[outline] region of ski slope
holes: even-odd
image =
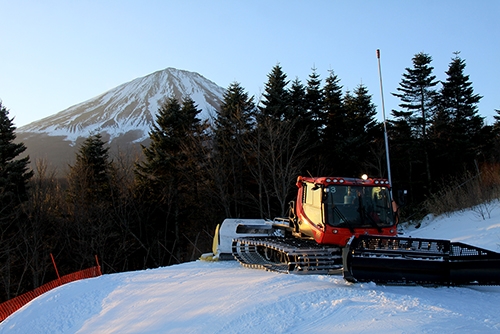
[[[500,286],[459,287],[379,286],[372,283],[362,284],[348,284],[339,276],[312,275],[308,276],[280,274],[244,268],[234,261],[213,263],[197,261],[183,264],[151,270],[113,274],[71,283],[53,290],[35,299],[0,324],[0,333],[260,333],[500,333]],[[483,208],[455,214],[449,217],[427,217],[419,229],[402,228],[406,236],[448,239],[467,243],[500,252],[500,204],[495,202]]]

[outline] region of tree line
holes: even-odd
[[[123,153],[110,157],[109,149],[99,133],[90,134],[76,154],[76,159],[65,178],[58,180],[46,161],[37,161],[35,170],[28,170],[29,158],[17,158],[26,149],[23,143],[14,143],[15,129],[6,108],[0,104],[0,266],[0,300],[6,300],[56,278],[49,255],[54,254],[60,272],[68,273],[94,265],[96,254],[100,260],[104,274],[158,267],[192,260],[211,249],[211,235],[215,226],[225,218],[272,218],[287,215],[289,201],[294,200],[296,178],[300,175],[358,177],[363,173],[376,177],[387,177],[383,125],[376,117],[376,107],[366,86],[360,84],[353,90],[344,91],[340,79],[332,70],[323,81],[314,68],[304,84],[297,78],[291,81],[278,63],[268,75],[263,96],[257,101],[237,82],[231,83],[225,92],[219,109],[213,119],[203,120],[197,117],[201,111],[191,98],[179,101],[169,96],[158,110],[156,120],[149,133],[150,143],[143,147],[143,158],[133,161]],[[423,215],[421,203],[443,184],[468,172],[477,175],[484,164],[496,164],[500,158],[499,141],[500,114],[494,125],[486,125],[476,106],[482,97],[473,91],[472,83],[465,73],[465,62],[457,52],[451,60],[445,79],[439,82],[433,72],[431,55],[420,53],[412,58],[412,67],[406,68],[399,85],[393,95],[400,99],[399,109],[391,111],[392,117],[387,123],[394,193],[404,189],[409,191],[405,209],[405,215]]]

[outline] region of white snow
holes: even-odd
[[[85,138],[95,132],[108,133],[110,141],[130,131],[139,131],[143,134],[139,141],[149,138],[149,132],[157,114],[159,108],[166,98],[173,96],[181,100],[190,96],[201,111],[198,117],[203,120],[209,119],[219,105],[223,98],[224,89],[197,73],[180,70],[173,68],[168,68],[123,84],[93,98],[68,108],[60,112],[31,123],[19,128],[18,132],[44,133],[50,136],[62,136],[74,144],[79,137]]]
[[[0,333],[260,333],[495,333],[500,331],[500,286],[459,287],[382,286],[371,283],[357,284],[346,283],[340,276],[313,275],[305,276],[280,274],[243,268],[236,262],[194,262],[151,270],[106,275],[96,278],[74,282],[55,289],[35,299],[0,324]],[[459,241],[500,252],[500,204],[495,202],[487,206],[489,214],[481,215],[477,209],[445,217],[428,217],[419,229],[405,228],[405,235]]]

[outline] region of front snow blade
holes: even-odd
[[[450,279],[453,284],[460,285],[470,285],[474,284],[483,285],[500,285],[500,254],[492,251],[457,242],[451,243],[450,262]]]
[[[447,240],[394,237],[370,236],[365,235],[357,238],[352,238],[345,248],[343,256],[344,278],[352,282],[364,282],[371,281],[382,284],[410,284],[433,285],[469,285],[473,284],[488,285],[500,285],[500,254],[473,246],[460,243],[453,243]]]

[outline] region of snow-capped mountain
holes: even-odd
[[[208,119],[213,116],[219,107],[223,97],[224,89],[201,75],[197,73],[173,68],[167,68],[123,84],[87,101],[80,103],[53,115],[18,128],[16,132],[18,142],[23,142],[27,148],[25,153],[30,156],[32,169],[38,160],[42,160],[49,165],[53,166],[58,172],[63,172],[68,165],[73,163],[76,151],[82,142],[92,134],[100,133],[112,150],[126,151],[128,155],[136,155],[140,150],[139,144],[147,142],[149,138],[148,132],[155,121],[158,110],[164,101],[169,97],[173,97],[180,101],[189,96],[201,110],[200,119]]]
[[[118,86],[100,95],[55,114],[19,128],[17,132],[45,133],[52,136],[65,136],[67,140],[76,141],[78,137],[87,137],[93,132],[107,133],[111,140],[132,131],[139,131],[143,134],[136,139],[140,141],[146,139],[157,112],[162,103],[169,97],[174,97],[181,101],[188,96],[192,98],[202,111],[201,119],[207,119],[220,106],[224,89],[197,73],[171,68],[167,68]]]

